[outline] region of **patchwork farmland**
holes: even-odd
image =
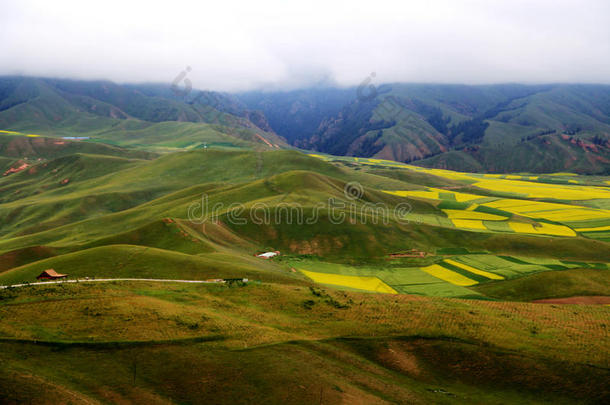
[[[581,238],[610,241],[610,210],[605,208],[610,206],[610,192],[603,178],[584,177],[571,173],[552,173],[544,175],[503,175],[460,173],[437,169],[430,169],[378,159],[335,157],[311,154],[317,158],[354,167],[361,167],[371,173],[388,173],[388,168],[398,179],[398,173],[407,178],[412,173],[424,173],[428,183],[442,183],[444,179],[452,181],[450,186],[443,188],[428,186],[423,182],[410,189],[382,191],[388,194],[404,198],[409,201],[420,200],[431,204],[438,209],[433,213],[409,213],[403,218],[417,224],[491,234],[513,234],[536,235],[540,237]],[[609,265],[606,261],[585,262],[555,259],[550,255],[545,258],[492,254],[481,252],[453,255],[441,248],[427,257],[427,265],[404,267],[400,260],[387,260],[382,269],[363,266],[351,266],[315,263],[293,263],[309,269],[323,269],[326,273],[366,277],[374,275],[395,290],[402,293],[454,297],[477,297],[477,289],[468,288],[484,284],[492,284],[549,271],[589,268],[607,270]],[[330,285],[341,285],[340,278],[329,284],[329,277],[310,279]],[[343,287],[354,288],[346,282]]]

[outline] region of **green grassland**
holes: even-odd
[[[18,291],[3,291],[0,306],[3,368],[0,376],[2,396],[12,401],[44,401],[43,396],[59,401],[164,403],[168,401],[238,403],[289,401],[293,403],[339,403],[343,401],[430,403],[569,402],[583,400],[583,390],[588,389],[587,400],[593,402],[607,399],[607,357],[601,352],[608,343],[606,309],[598,307],[569,308],[544,305],[422,298],[339,292],[290,283],[254,284],[243,287],[159,285],[144,283],[87,284],[34,287]],[[476,377],[467,370],[478,369]]]
[[[187,141],[201,122],[184,122],[184,138],[170,136],[162,121],[147,128],[132,127],[133,134],[110,145],[42,137],[1,135],[0,163],[28,162],[29,168],[0,178],[0,285],[34,282],[41,271],[51,268],[72,278],[140,278],[202,280],[222,278],[249,278],[247,285],[197,285],[143,282],[88,282],[0,289],[0,396],[6,403],[281,403],[598,403],[607,400],[609,309],[603,306],[564,306],[511,302],[579,295],[607,295],[610,243],[583,231],[570,236],[514,232],[507,223],[604,227],[605,198],[580,201],[529,197],[504,190],[485,189],[475,184],[485,176],[467,178],[422,170],[407,165],[353,158],[316,157],[294,150],[272,150],[245,143],[236,148],[219,145],[201,149]],[[480,205],[507,197],[529,201],[550,201],[581,208],[592,207],[600,219],[579,223],[547,221]],[[317,285],[300,270],[346,276],[377,277],[399,294],[364,293],[346,285]],[[585,186],[597,191],[608,188],[606,176],[586,177],[567,173],[524,180],[533,185]],[[503,215],[501,224],[473,230],[452,222],[446,210]],[[438,192],[438,198],[393,195],[386,191]],[[268,261],[254,256],[257,252],[279,250],[282,256]],[[474,282],[466,286],[455,282],[459,275]],[[443,278],[429,269],[431,265],[451,276]],[[180,148],[179,152],[158,154],[161,148]],[[414,249],[423,257],[404,257]],[[155,138],[149,150],[145,147],[148,137]]]
[[[497,299],[515,301],[527,301],[550,298],[561,298],[575,296],[610,296],[610,271],[606,269],[575,269],[573,270],[549,271],[524,276],[511,281],[492,283],[474,287],[478,292]]]
[[[56,137],[88,137],[92,141],[164,152],[207,145],[241,149],[267,146],[256,134],[279,146],[286,146],[285,141],[272,132],[263,130],[243,116],[230,113],[222,104],[208,105],[201,103],[189,103],[155,94],[149,94],[151,89],[132,89],[107,82],[90,83],[43,79],[9,78],[0,78],[0,129]]]
[[[423,173],[408,176],[408,170],[399,169],[405,174],[385,176],[388,171],[365,165],[359,169],[340,163],[328,162],[293,151],[261,152],[238,152],[210,150],[169,154],[153,160],[131,159],[85,155],[67,156],[34,165],[32,169],[5,177],[1,183],[9,193],[0,207],[3,223],[0,252],[5,255],[39,246],[69,252],[107,245],[138,245],[194,255],[214,252],[220,245],[251,254],[262,249],[280,249],[286,254],[310,254],[336,262],[369,261],[377,268],[388,254],[415,248],[434,254],[440,249],[468,246],[470,250],[486,252],[490,258],[505,254],[509,255],[607,263],[610,258],[605,242],[579,236],[571,238],[510,233],[498,227],[482,232],[455,227],[441,209],[468,208],[469,204],[448,201],[438,202],[394,196],[380,191],[386,189],[424,189],[429,186],[441,187],[444,181],[452,190],[477,191],[470,184]],[[206,217],[199,226],[185,221],[190,206],[199,202],[205,192],[210,207],[222,204],[216,224]],[[344,205],[336,212],[346,218],[340,225],[332,222],[328,206],[316,211],[319,204],[327,204],[330,198]],[[314,224],[288,222],[289,208],[298,205],[305,218],[318,217]],[[352,200],[343,193],[347,181],[358,181],[363,187],[359,200]],[[267,207],[270,220],[260,224],[252,221],[262,203]],[[369,205],[383,205],[390,213],[387,218],[373,218],[375,211],[363,209]],[[408,214],[400,218],[391,216],[393,207],[406,202],[409,206]],[[510,275],[511,264],[504,261],[502,276]],[[242,203],[239,212],[229,209],[232,203]],[[553,269],[538,264],[529,266],[536,270]],[[173,228],[162,218],[176,218]],[[69,184],[60,185],[61,178],[70,178]],[[244,224],[233,219],[242,217]],[[487,201],[484,194],[478,201]]]

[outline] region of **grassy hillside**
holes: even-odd
[[[32,134],[59,137],[85,137],[89,140],[123,146],[134,146],[162,151],[210,146],[220,146],[230,148],[251,148],[260,147],[272,149],[285,146],[285,142],[266,127],[262,130],[249,120],[246,113],[225,110],[222,96],[213,105],[208,97],[194,102],[157,92],[150,92],[147,87],[122,86],[109,82],[92,82],[14,77],[0,77],[0,129]]]
[[[26,282],[33,279],[45,269],[50,268],[72,269],[70,276],[74,278],[94,277],[103,278],[151,278],[201,280],[216,278],[251,278],[269,281],[279,281],[290,280],[289,274],[274,267],[272,263],[267,264],[235,253],[221,252],[193,255],[145,246],[127,245],[108,245],[97,248],[87,249],[42,260],[1,273],[0,278],[3,285]]]
[[[0,156],[5,159],[15,160],[20,159],[30,160],[34,161],[38,159],[52,159],[73,154],[82,153],[130,158],[150,159],[158,155],[145,151],[139,151],[112,146],[108,145],[38,136],[28,136],[8,134],[0,132]]]
[[[600,351],[608,342],[603,326],[606,310],[592,307],[573,308],[528,304],[491,303],[335,292],[295,285],[255,284],[240,288],[118,283],[106,285],[81,284],[3,292],[0,312],[7,321],[1,325],[3,370],[0,378],[3,396],[13,401],[32,400],[39,403],[41,395],[80,402],[165,402],[169,401],[233,403],[267,401],[342,403],[358,397],[368,403],[409,402],[495,403],[499,402],[566,403],[582,398],[584,389],[590,402],[603,401],[609,395],[605,383],[608,363]],[[55,316],[42,315],[52,306]]]
[[[575,270],[552,271],[529,275],[515,280],[478,286],[476,290],[488,296],[500,299],[514,301],[530,301],[538,299],[571,297],[576,296],[610,296],[610,271],[603,269],[573,269]]]
[[[0,288],[0,397],[6,403],[261,403],[605,403],[608,398],[608,307],[600,305],[569,306],[513,302],[579,295],[606,295],[610,265],[610,178],[602,176],[588,177],[572,173],[489,175],[426,168],[378,159],[340,157],[287,150],[239,150],[215,147],[155,155],[129,148],[77,141],[56,145],[56,139],[22,157],[17,153],[8,159],[28,167],[0,177],[0,286],[26,283],[25,287]],[[79,283],[29,285],[45,269],[54,269]],[[180,284],[168,280],[202,280],[248,278],[248,283]],[[98,281],[103,278],[153,278],[167,281]],[[254,256],[259,253],[278,250],[281,256],[266,260]],[[52,139],[4,134],[5,139]]]

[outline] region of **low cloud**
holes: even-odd
[[[189,77],[195,88],[230,91],[264,88],[298,88],[317,84],[354,85],[375,71],[378,82],[496,83],[501,82],[539,83],[544,82],[610,82],[610,26],[607,22],[610,3],[604,0],[562,1],[463,1],[435,0],[424,2],[394,1],[327,1],[291,2],[287,1],[163,2],[131,2],[110,0],[93,4],[79,1],[25,1],[0,3],[0,74],[17,74],[85,79],[108,79],[119,82],[171,82],[177,74],[188,66],[192,67]]]

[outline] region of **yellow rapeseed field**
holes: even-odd
[[[472,229],[489,230],[483,225],[482,220],[462,219],[455,219],[451,218],[451,221],[456,228],[468,229]]]
[[[488,213],[468,210],[443,209],[443,213],[444,211],[450,219],[467,219],[490,220],[495,220],[495,221],[508,219],[506,217],[502,216]]]
[[[437,200],[441,199],[439,193],[443,193],[452,194],[457,202],[462,202],[469,201],[486,197],[474,194],[455,192],[446,190],[434,188],[430,188],[427,190],[382,190],[383,192],[394,195],[405,197],[415,197],[420,198],[433,199]]]
[[[477,281],[473,280],[453,271],[447,269],[439,265],[433,264],[435,265],[428,266],[421,269],[431,275],[435,277],[443,280],[455,285],[462,286],[471,286],[477,284]]]
[[[544,218],[552,221],[563,222],[610,218],[610,210],[606,210],[582,207],[572,205],[510,199],[501,199],[499,200],[481,204],[488,207],[496,208],[513,213],[534,218]]]
[[[521,194],[531,198],[543,198],[569,200],[610,199],[610,190],[599,187],[587,186],[579,186],[561,185],[541,183],[534,183],[525,181],[502,179],[484,179],[474,183],[474,186],[492,191]]]
[[[325,156],[316,154],[308,154],[308,156],[315,157],[323,160],[327,160],[329,159]]]
[[[445,262],[470,272],[476,274],[483,276],[490,279],[498,280],[502,280],[505,278],[499,275],[478,269],[475,268],[466,264],[449,259],[443,260]]]
[[[299,270],[305,275],[317,283],[334,285],[347,287],[362,290],[381,293],[397,294],[397,291],[383,282],[383,281],[376,277],[362,276],[350,276],[334,274],[315,272],[304,270]]]
[[[540,223],[536,226],[528,223],[511,222],[508,223],[511,229],[517,233],[521,233],[540,234],[558,236],[576,236],[576,233],[570,228],[566,226],[561,225],[557,225],[545,223]]]
[[[601,187],[562,185],[524,181],[518,179],[538,180],[539,176],[500,175],[502,174],[486,174],[482,176],[474,174],[457,172],[439,169],[434,169],[418,168],[414,166],[408,166],[408,168],[450,179],[476,181],[473,185],[490,191],[505,192],[520,194],[533,198],[546,198],[572,200],[610,199],[610,191]],[[552,176],[578,176],[573,173],[553,173]],[[506,178],[499,178],[502,176]]]
[[[451,193],[455,197],[456,201],[461,202],[469,201],[486,197],[474,194],[457,192],[456,192],[445,190],[432,188],[430,189],[436,191],[440,192]]]
[[[439,200],[439,193],[436,191],[412,190],[408,191],[409,190],[398,190],[394,191],[388,190],[381,190],[386,193],[403,197],[412,197],[421,198],[432,199]]]
[[[0,130],[0,133],[8,134],[13,135],[24,135],[28,137],[40,137],[40,135],[34,134],[24,134],[19,132],[7,130]]]
[[[576,205],[505,198],[499,198],[489,203],[489,196],[458,192],[431,187],[426,190],[381,190],[387,193],[404,197],[420,198],[441,201],[454,199],[458,202],[477,202],[463,211],[449,209],[444,210],[456,227],[485,230],[482,220],[505,220],[504,216],[480,213],[466,214],[464,211],[473,211],[480,205],[495,208],[534,219],[543,219],[556,222],[568,223],[606,219],[610,219],[610,210],[585,207]],[[398,166],[411,170],[455,180],[461,180],[480,188],[492,191],[520,194],[529,198],[545,198],[549,199],[582,201],[596,199],[610,199],[610,188],[578,185],[578,180],[569,179],[570,184],[553,184],[536,182],[540,176],[493,174],[482,174],[455,172],[450,170],[426,168],[380,159],[357,158],[359,162],[367,164],[383,164],[391,166]],[[515,232],[568,236],[574,236],[574,232],[565,226],[545,224],[537,227],[527,224],[514,223],[510,226]],[[595,223],[582,223],[580,226],[587,231],[600,230],[609,230],[604,226],[606,222],[596,229]],[[552,173],[546,175],[557,176],[578,176],[573,173]],[[325,158],[321,155],[311,154],[316,157]],[[610,181],[604,181],[609,185]]]

